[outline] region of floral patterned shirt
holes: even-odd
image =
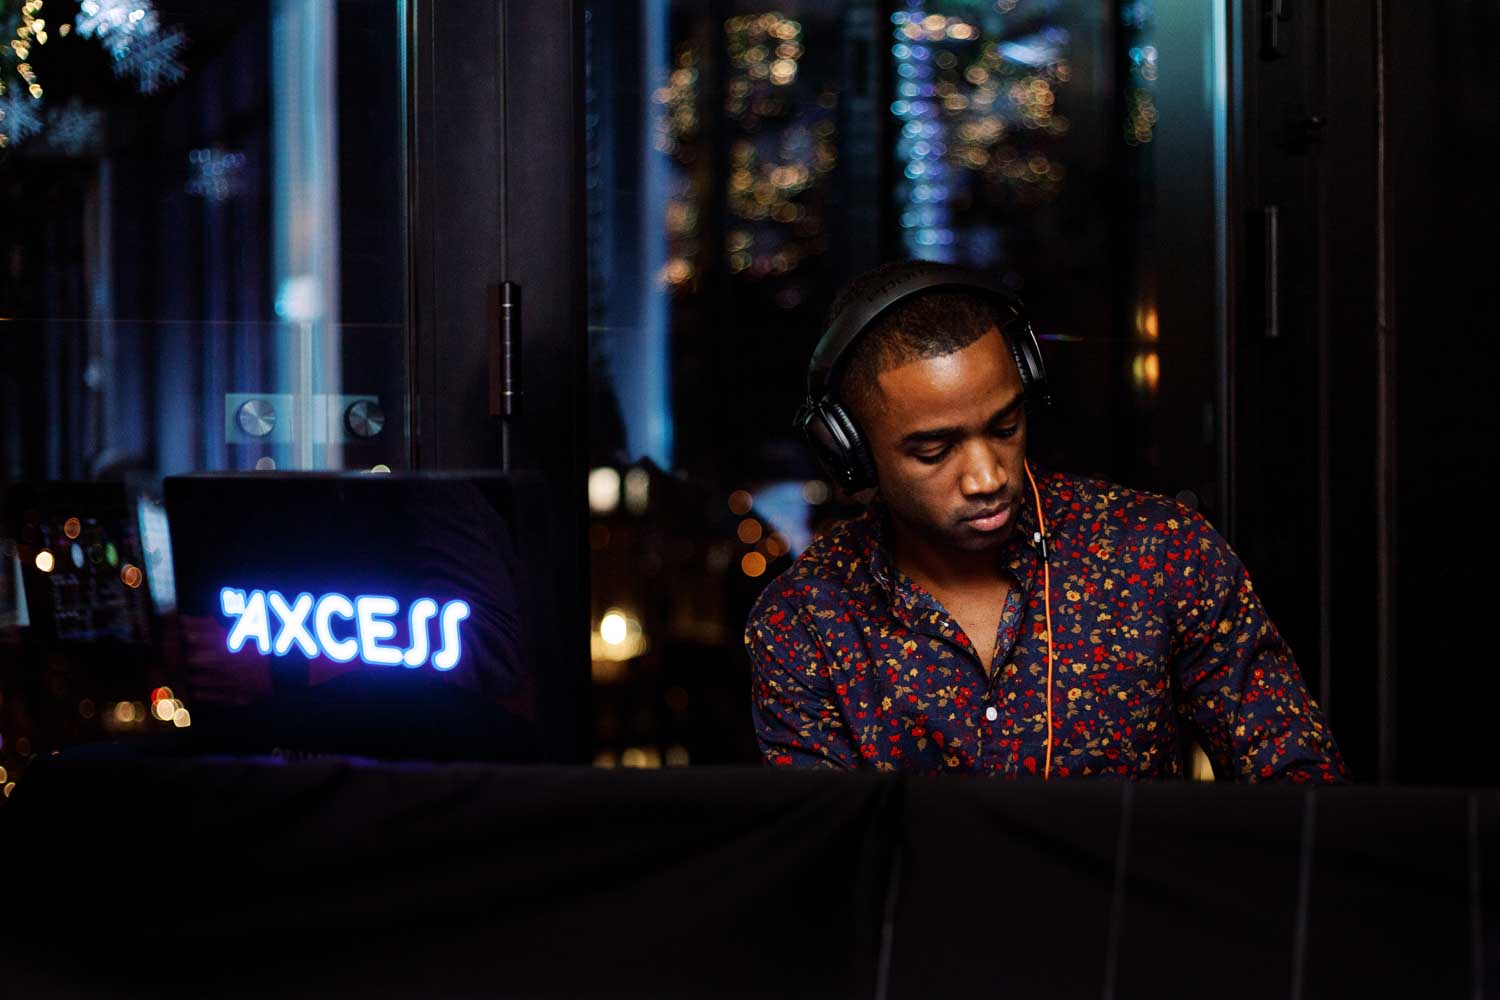
[[[1202,515],[1169,498],[1033,468],[1046,520],[1054,640],[1052,777],[1111,775],[1141,778],[1183,774],[1185,735],[1203,746],[1219,779],[1340,783],[1349,777],[1332,735],[1288,648],[1255,594],[1244,566]],[[1046,750],[1047,644],[1043,565],[1032,498],[1026,495],[1017,510],[1015,527],[998,556],[1012,578],[990,667],[986,670],[967,635],[935,597],[895,567],[881,542],[886,514],[879,502],[825,533],[763,591],[750,614],[744,638],[753,662],[752,715],[762,753],[772,765],[975,773],[1016,778],[1042,777]]]

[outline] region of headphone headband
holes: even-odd
[[[890,278],[872,290],[859,301],[848,305],[831,324],[814,350],[808,372],[808,396],[814,400],[824,396],[830,389],[834,370],[862,333],[882,315],[901,302],[922,292],[946,288],[978,293],[1002,305],[1012,313],[1012,319],[1025,317],[1020,302],[1013,295],[998,288],[977,272],[951,265],[915,260],[909,267],[896,269]]]
[[[835,481],[851,492],[875,484],[875,467],[861,434],[851,415],[832,394],[832,384],[838,366],[868,327],[897,304],[923,292],[940,289],[956,289],[979,294],[1008,310],[1012,318],[1000,321],[1001,333],[1018,367],[1029,406],[1048,407],[1051,402],[1039,345],[1019,299],[999,288],[977,272],[948,264],[913,260],[904,266],[893,267],[887,280],[843,308],[821,338],[810,360],[807,378],[807,397],[794,422],[818,462]]]

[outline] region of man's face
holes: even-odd
[[[914,361],[879,373],[877,398],[860,419],[877,467],[880,493],[901,528],[914,533],[934,547],[977,553],[998,547],[1010,536],[1026,484],[1024,468],[1026,427],[1020,374],[998,328],[992,328],[968,347],[947,355]]]

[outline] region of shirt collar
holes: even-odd
[[[914,588],[911,580],[899,571],[887,546],[889,515],[887,506],[877,494],[863,515],[867,525],[869,570],[898,614],[914,612],[922,602],[922,595]],[[1036,498],[1032,495],[1030,483],[1025,483],[1018,508],[1014,529],[996,556],[1006,566],[1029,592],[1031,585],[1031,575],[1041,551],[1041,544],[1037,538]],[[1052,544],[1056,521],[1050,487],[1052,478],[1033,465],[1032,469],[1048,526],[1048,545]]]

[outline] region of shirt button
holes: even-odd
[[[997,720],[998,716],[998,711],[996,707],[990,705],[985,712],[985,716],[988,721],[993,722]]]

